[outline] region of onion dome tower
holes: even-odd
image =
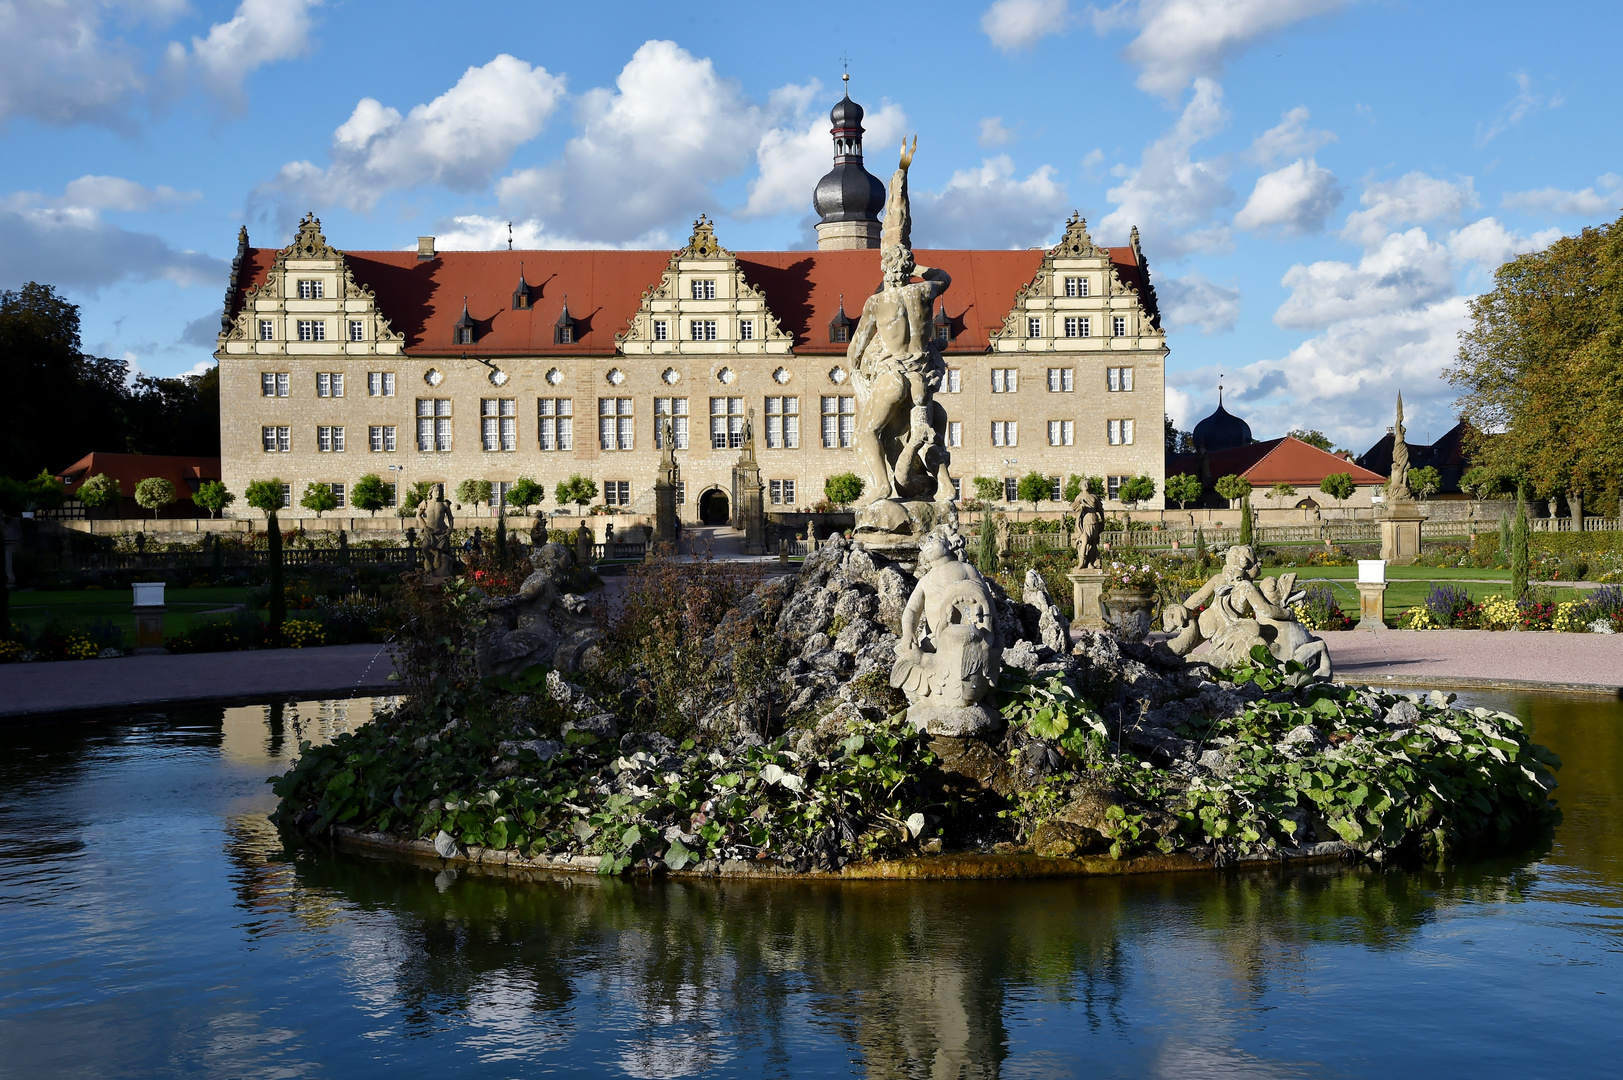
[[[885,204],[884,184],[863,166],[862,142],[864,109],[848,97],[848,74],[843,77],[847,85],[845,96],[831,110],[834,161],[832,170],[819,181],[814,191],[813,206],[818,215],[818,250],[838,250],[879,248],[881,230],[879,215]]]
[[[1248,424],[1242,419],[1227,412],[1222,403],[1222,390],[1220,386],[1220,400],[1216,410],[1197,424],[1192,433],[1192,440],[1196,454],[1204,454],[1248,445],[1255,441]]]

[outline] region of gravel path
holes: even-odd
[[[1337,679],[1354,682],[1406,684],[1412,686],[1443,685],[1586,690],[1623,694],[1623,635],[1457,630],[1408,631],[1387,629],[1320,633],[1330,649]]]

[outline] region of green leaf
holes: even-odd
[[[696,855],[678,839],[672,840],[664,856],[664,861],[671,870],[680,870],[696,860]]]

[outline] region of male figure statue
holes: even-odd
[[[448,578],[456,571],[451,537],[454,521],[451,504],[446,498],[443,484],[436,484],[433,495],[419,504],[416,517],[421,535],[425,577],[432,579]]]

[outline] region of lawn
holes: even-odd
[[[55,614],[69,623],[81,625],[94,621],[110,621],[124,631],[126,647],[133,647],[135,636],[132,589],[44,591],[13,592],[10,597],[11,619],[14,624],[36,630]],[[166,608],[163,630],[170,636],[185,632],[197,624],[223,617],[222,609],[248,602],[250,589],[243,587],[209,587],[205,588],[170,588],[165,590]]]
[[[1384,598],[1384,619],[1393,625],[1405,610],[1424,603],[1435,583],[1448,583],[1464,589],[1474,601],[1480,602],[1486,596],[1509,593],[1509,572],[1504,570],[1482,570],[1466,568],[1387,567],[1388,586]],[[1261,572],[1263,576],[1276,576],[1289,572],[1298,573],[1297,584],[1300,589],[1316,584],[1327,584],[1343,611],[1356,620],[1359,608],[1359,595],[1355,585],[1357,567],[1264,568]],[[1583,590],[1555,587],[1550,590],[1557,601],[1587,595]],[[1493,578],[1489,581],[1469,580],[1473,578]]]

